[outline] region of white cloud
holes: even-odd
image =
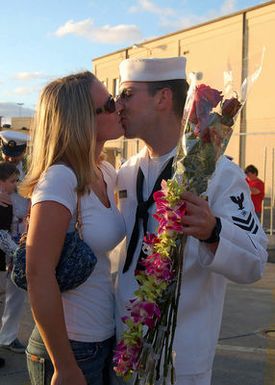
[[[147,12],[159,15],[162,17],[168,16],[172,16],[176,13],[175,12],[172,8],[167,8],[159,6],[153,3],[153,1],[147,0],[138,0],[138,4],[139,5],[130,7],[129,12],[133,13],[142,12]]]
[[[209,19],[209,17],[205,16],[199,16],[191,14],[183,17],[177,17],[172,19],[170,18],[163,18],[160,20],[160,24],[163,28],[168,29],[174,30],[175,31],[179,29],[183,29],[201,23],[207,19]]]
[[[234,0],[225,0],[223,4],[221,5],[220,12],[221,15],[229,14],[235,11],[235,5],[236,1]]]
[[[209,9],[209,11],[203,15],[188,13],[183,7],[182,12],[177,12],[171,8],[160,7],[150,0],[138,0],[138,4],[130,8],[129,11],[133,13],[142,12],[152,13],[159,16],[158,24],[166,30],[175,31],[179,29],[187,28],[194,25],[199,24],[218,17],[229,14],[235,11],[235,0],[224,0],[218,9]]]
[[[40,72],[20,72],[15,74],[14,78],[18,80],[28,80],[43,79],[48,78],[48,75],[44,74]]]
[[[65,24],[57,29],[54,34],[59,37],[71,34],[83,37],[91,41],[107,44],[112,43],[120,43],[128,41],[135,41],[141,39],[141,33],[139,29],[136,25],[128,25],[122,24],[114,26],[107,25],[99,27],[94,26],[94,22],[90,19],[86,19],[78,22],[75,22],[72,20],[67,21]]]
[[[13,94],[20,95],[28,95],[33,93],[37,91],[37,87],[18,87],[13,90]]]

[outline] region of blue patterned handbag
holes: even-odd
[[[87,244],[82,240],[81,227],[82,227],[80,211],[80,199],[78,196],[77,203],[77,218],[74,231],[66,234],[65,240],[59,261],[56,270],[56,278],[61,292],[73,289],[77,287],[86,281],[93,271],[97,262],[97,258]],[[27,290],[26,269],[26,233],[21,238],[19,246],[15,252],[13,258],[13,267],[11,275],[11,279],[17,287]]]

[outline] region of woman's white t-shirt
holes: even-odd
[[[116,206],[114,198],[114,192],[116,181],[116,171],[108,162],[102,162],[100,167],[106,184],[110,207],[106,208],[92,190],[80,198],[83,239],[91,248],[97,257],[97,263],[93,272],[86,282],[75,289],[62,293],[62,298],[65,317],[65,321],[69,339],[77,341],[90,342],[98,342],[109,338],[114,335],[114,303],[111,273],[111,264],[108,254],[121,240],[125,234],[125,227],[123,219]],[[65,165],[52,165],[40,180],[35,189],[32,198],[32,205],[44,201],[55,201],[65,206],[71,212],[72,216],[68,232],[73,231],[75,222],[77,198],[76,190],[77,180],[73,171]]]

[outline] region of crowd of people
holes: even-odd
[[[25,220],[28,209],[28,200],[22,197],[17,191],[17,186],[18,182],[23,180],[25,175],[23,167],[23,161],[25,156],[27,141],[29,137],[26,133],[7,131],[1,131],[0,135],[2,143],[1,148],[3,162],[0,163],[0,200],[3,204],[0,207],[0,229],[8,231],[17,243],[25,227]],[[4,309],[1,321],[0,338],[0,347],[18,353],[25,353],[25,347],[17,338],[26,295],[26,293],[15,286],[11,279],[10,275],[12,263],[9,256],[0,250],[0,268],[5,284],[5,298]],[[4,360],[0,360],[0,365],[4,366]]]
[[[1,230],[10,232],[14,240],[18,241],[26,213],[30,211],[27,239],[26,270],[29,300],[35,324],[26,349],[28,369],[32,385],[93,385],[132,384],[118,377],[112,369],[112,354],[116,343],[121,337],[125,326],[121,320],[126,315],[128,303],[137,288],[135,273],[141,254],[144,231],[155,232],[157,225],[153,215],[156,207],[150,197],[159,187],[165,171],[166,179],[172,172],[172,164],[180,134],[182,113],[188,89],[185,57],[160,59],[127,58],[120,65],[120,92],[116,102],[101,82],[90,72],[82,72],[54,80],[42,90],[37,107],[34,126],[30,141],[30,152],[27,174],[23,173],[22,162],[27,143],[0,131],[3,152],[6,157],[0,165],[0,206],[5,214],[5,223],[1,223]],[[261,278],[267,258],[267,239],[261,226],[251,199],[260,189],[251,176],[254,172],[250,167],[246,172],[249,188],[242,169],[223,155],[217,166],[214,177],[206,192],[208,201],[189,192],[183,194],[187,212],[183,219],[184,231],[187,236],[184,278],[181,289],[185,294],[180,299],[174,347],[177,385],[210,385],[213,361],[221,322],[227,279],[240,283],[251,283]],[[66,234],[74,229],[79,202],[83,239],[97,257],[96,267],[88,279],[76,288],[61,293],[55,274]],[[3,348],[26,350],[17,338],[19,320],[26,293],[15,286],[7,274],[6,300],[0,335],[0,343]],[[124,163],[118,172],[101,156],[105,141],[116,139],[123,135],[127,138],[138,138],[144,140],[145,148]],[[258,225],[252,230],[241,225],[244,214],[253,216]],[[119,253],[119,265],[115,280],[111,273],[112,258]],[[2,270],[10,271],[12,264],[1,254]],[[238,199],[241,195],[244,209],[241,213]],[[13,300],[10,286],[18,292]],[[16,302],[16,315],[10,317]],[[17,178],[21,182],[16,193]],[[16,220],[17,231],[13,233]]]

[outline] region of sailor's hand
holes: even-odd
[[[184,192],[182,198],[186,204],[186,214],[182,217],[181,221],[184,226],[183,233],[187,235],[192,236],[200,240],[205,240],[209,238],[216,224],[216,218],[212,213],[208,203],[206,200],[190,192]]]

